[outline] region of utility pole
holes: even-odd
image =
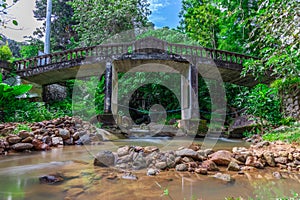
[[[47,0],[47,4],[46,19],[46,28],[45,35],[44,52],[45,54],[49,54],[50,52],[50,38],[51,22],[52,5],[52,0]]]

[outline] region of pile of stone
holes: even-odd
[[[257,169],[262,169],[267,166],[274,167],[278,167],[281,169],[300,171],[300,149],[293,146],[281,143],[262,142],[252,146],[248,149],[243,147],[233,147],[232,152],[225,150],[220,150],[215,152],[211,149],[200,150],[198,145],[192,145],[188,148],[181,148],[175,151],[170,151],[162,152],[155,146],[148,146],[144,147],[138,146],[124,146],[119,148],[116,152],[102,151],[97,154],[94,161],[94,165],[103,167],[110,166],[116,167],[123,170],[138,170],[148,168],[147,175],[155,175],[161,170],[166,170],[174,168],[177,171],[187,171],[205,175],[217,173],[221,167],[225,168],[229,171],[235,171],[242,174],[246,171]]]
[[[6,154],[9,150],[20,151],[43,150],[48,150],[52,147],[56,147],[60,145],[71,145],[78,144],[76,145],[95,143],[102,141],[102,136],[93,125],[76,117],[69,117],[64,117],[52,120],[27,124],[31,131],[24,130],[20,130],[18,134],[13,134],[13,131],[19,127],[20,123],[12,123],[0,124],[0,134],[3,138],[0,141],[0,154]]]

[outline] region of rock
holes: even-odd
[[[182,162],[188,163],[189,162],[193,162],[194,160],[192,158],[188,157],[183,157],[182,160]]]
[[[69,130],[65,129],[59,129],[59,136],[60,136],[64,139],[62,140],[69,139],[70,138],[70,134]]]
[[[232,161],[231,161],[228,166],[227,169],[229,171],[240,171],[240,167],[236,162]]]
[[[144,153],[148,154],[154,152],[155,151],[159,151],[158,147],[154,146],[147,146],[145,147],[144,148]]]
[[[79,139],[81,134],[79,133],[81,132],[75,132],[72,136],[75,141]]]
[[[15,136],[10,136],[12,137],[8,137],[7,140],[10,144],[15,144],[21,141],[23,139],[21,137]]]
[[[170,168],[174,168],[176,164],[175,161],[175,157],[174,159],[170,158],[167,158],[166,163],[167,163],[167,167]]]
[[[73,138],[71,137],[68,139],[64,140],[64,144],[67,145],[73,145],[74,143]]]
[[[234,183],[235,182],[235,178],[234,180],[229,174],[227,174],[218,173],[213,176],[213,177],[220,180],[224,181],[228,183]]]
[[[155,164],[155,166],[157,169],[164,170],[166,167],[167,169],[167,163],[165,162],[159,162]]]
[[[188,168],[186,164],[180,164],[176,165],[176,169],[175,167],[176,171],[187,171]]]
[[[63,138],[59,137],[53,137],[52,140],[52,145],[55,146],[59,145],[63,145]]]
[[[133,167],[135,170],[139,170],[147,167],[147,162],[142,152],[138,152],[140,153],[136,153],[137,155],[135,158],[133,154]]]
[[[155,176],[158,172],[158,170],[151,168],[150,167],[147,171],[147,175],[150,176]]]
[[[216,164],[212,161],[211,160],[207,160],[203,162],[202,162],[201,166],[204,168],[205,168],[209,171],[219,171],[219,169]]]
[[[199,174],[206,175],[208,174],[208,170],[205,168],[197,168],[196,167],[195,172]]]
[[[263,169],[264,167],[263,163],[262,163],[259,161],[258,161],[256,157],[252,156],[248,156],[246,160],[246,161],[245,165],[247,166],[251,166],[259,169]]]
[[[264,148],[263,147],[271,145],[269,144],[271,143],[267,141],[263,141],[258,143],[253,147],[258,149],[260,148]]]
[[[86,134],[82,136],[76,141],[76,144],[81,145],[86,145],[91,143],[91,140],[88,134]]]
[[[276,159],[275,157],[275,162],[278,163],[283,164],[287,164],[288,160],[287,157],[277,157]]]
[[[175,152],[176,156],[186,157],[190,157],[194,159],[199,159],[199,155],[198,152],[195,151],[191,149],[181,149],[183,150],[179,150]]]
[[[205,149],[204,152],[206,156],[204,157],[206,157],[214,153],[214,150],[212,149]]]
[[[22,143],[32,143],[33,139],[33,137],[28,137],[24,139],[23,138]]]
[[[281,179],[282,177],[281,173],[279,172],[273,172],[272,175],[277,179]]]
[[[300,161],[300,153],[299,152],[295,152],[294,154],[293,152],[293,158],[298,159],[296,160]]]
[[[17,151],[29,150],[33,148],[33,145],[30,143],[19,143],[12,145],[11,148]]]
[[[18,137],[22,137],[20,138],[24,139],[28,137],[32,135],[27,131],[23,130],[21,130],[18,135],[20,136]]]
[[[233,154],[230,152],[225,150],[221,150],[219,151],[218,151],[210,155],[210,160],[214,162],[215,164],[223,166],[228,166],[228,165],[231,161],[233,159],[232,156]]]
[[[129,154],[129,148],[130,150],[129,146],[126,145],[126,146],[118,148],[117,153],[118,156],[121,157]]]
[[[266,152],[263,153],[263,157],[264,157],[268,165],[272,167],[275,167],[275,162],[273,153],[271,152],[266,151]]]
[[[246,161],[246,157],[248,157],[246,155],[238,154],[234,156],[235,159],[243,163],[247,162]]]
[[[138,180],[138,177],[130,172],[125,173],[123,176],[122,174],[122,179],[131,180]]]
[[[39,177],[39,180],[41,184],[53,184],[58,183],[63,181],[65,179],[59,174],[49,174],[51,175],[47,175]]]
[[[50,150],[50,147],[46,144],[39,140],[35,139],[32,141],[32,144],[35,150],[40,150],[38,151],[43,150]]]
[[[94,165],[97,166],[104,167],[113,166],[115,163],[115,158],[114,154],[110,151],[100,151],[96,156],[94,160]]]
[[[241,115],[243,116],[236,117],[233,122],[228,129],[230,139],[231,138],[241,138],[245,137],[243,135],[244,132],[249,131],[256,127],[257,125],[256,121],[252,119],[254,118],[253,117],[249,115]]]

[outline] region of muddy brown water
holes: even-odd
[[[153,177],[146,176],[146,170],[134,171],[133,174],[137,176],[139,180],[132,180],[122,179],[122,174],[114,169],[110,168],[101,168],[93,166],[93,155],[100,150],[110,150],[115,151],[118,147],[126,144],[133,145],[155,145],[165,150],[177,149],[188,141],[182,139],[173,141],[163,138],[134,139],[122,140],[114,142],[105,142],[101,145],[85,146],[66,146],[62,148],[56,148],[46,152],[37,152],[14,154],[0,157],[0,200],[57,200],[62,199],[69,200],[78,199],[82,200],[89,199],[105,200],[142,199],[174,199],[178,200],[217,199],[225,199],[225,197],[242,197],[245,199],[274,199],[286,196],[292,197],[292,192],[296,192],[300,193],[300,174],[290,173],[282,173],[283,179],[275,179],[272,175],[275,169],[257,170],[253,172],[247,172],[243,175],[239,175],[235,172],[229,172],[235,179],[234,183],[225,183],[215,179],[209,175],[200,175],[187,172],[181,173],[171,170],[162,172],[158,175]],[[211,140],[196,140],[193,142],[202,144],[206,147],[213,146],[215,150],[222,149],[226,149],[230,150],[235,146],[249,146],[241,140],[230,140],[222,139],[216,140]],[[49,185],[45,184],[40,184],[38,178],[43,175],[60,173],[65,177],[64,181],[58,184]],[[228,173],[225,168],[221,168],[221,172]]]

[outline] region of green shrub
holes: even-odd
[[[8,45],[4,45],[0,47],[0,60],[5,61],[7,61],[11,59],[12,57],[12,53]]]
[[[265,126],[267,122],[271,124],[276,125],[280,124],[280,121],[282,117],[282,115],[280,111],[280,99],[278,94],[278,90],[274,88],[270,88],[266,85],[262,84],[259,84],[252,89],[252,90],[241,93],[237,99],[236,105],[240,108],[247,108],[246,113],[249,114],[253,115],[259,118],[258,122],[262,128],[263,127]]]
[[[18,134],[20,131],[24,130],[30,132],[31,130],[31,128],[26,124],[18,124],[16,128],[15,128],[13,132],[14,134]]]

